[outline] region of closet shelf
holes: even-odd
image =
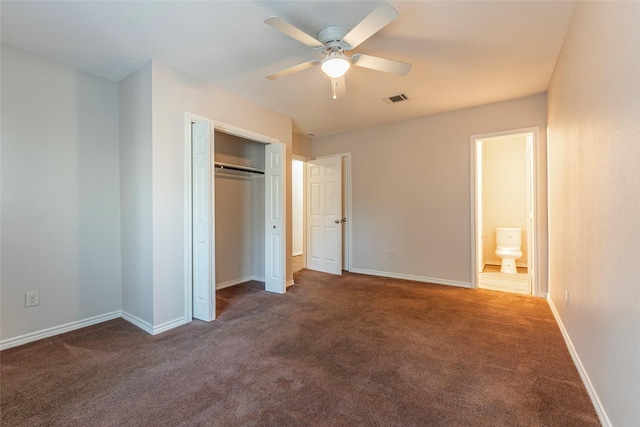
[[[214,162],[215,167],[221,170],[225,170],[225,169],[244,172],[252,173],[264,175],[265,171],[257,168],[236,165],[219,162]]]

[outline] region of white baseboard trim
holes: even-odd
[[[120,316],[125,320],[137,327],[141,329],[151,335],[155,335],[182,325],[188,323],[189,323],[184,316],[180,318],[169,321],[159,325],[153,326],[148,321],[143,320],[138,317],[126,312],[122,311]]]
[[[547,295],[547,300],[553,314],[575,365],[597,413],[600,423],[605,427],[613,427],[600,400],[578,355],[567,331],[563,324],[560,316],[553,303],[552,299]]]
[[[117,310],[112,312],[61,325],[11,338],[0,342],[0,351],[32,342],[53,336],[72,331],[121,317],[121,311]]]
[[[49,328],[1,341],[0,342],[0,351],[32,342],[58,335],[118,318],[122,318],[137,327],[151,335],[155,335],[190,322],[184,317],[178,318],[162,324],[154,326],[136,316],[121,310],[117,310],[112,312],[73,322]]]
[[[121,317],[125,320],[137,327],[141,329],[151,335],[153,335],[153,326],[148,322],[141,319],[136,316],[126,312],[122,310]]]
[[[377,276],[422,282],[435,284],[459,287],[470,288],[472,287],[471,283],[455,281],[450,280],[433,278],[395,273],[356,268],[352,268],[350,272],[354,273]]]
[[[230,281],[223,282],[216,284],[216,290],[222,289],[233,286],[253,280],[257,280],[253,278],[256,276],[247,276],[238,279],[228,280]]]
[[[153,327],[152,334],[153,335],[155,335],[188,323],[189,323],[184,316],[183,317],[169,321],[159,325]]]
[[[291,280],[290,280],[286,282],[286,286],[287,288],[295,284],[293,279]]]
[[[265,278],[262,276],[247,276],[245,277],[216,284],[216,290],[222,289],[251,281],[257,281],[264,282]]]
[[[298,256],[303,255],[304,252],[303,251],[297,251],[299,252],[294,252],[293,251],[292,256]]]

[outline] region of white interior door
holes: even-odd
[[[307,170],[307,268],[314,270],[341,275],[342,269],[342,160],[340,156],[309,160]]]
[[[271,292],[282,294],[286,292],[285,263],[286,236],[285,229],[285,163],[285,145],[280,143],[266,144],[265,151],[265,272],[265,290]]]
[[[192,249],[193,259],[192,269],[193,285],[193,318],[209,322],[215,318],[215,287],[214,248],[213,205],[215,199],[211,173],[213,146],[213,127],[210,121],[202,121],[192,124],[192,239],[193,245]]]

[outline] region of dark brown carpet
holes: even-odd
[[[219,319],[211,323],[194,322],[153,337],[119,319],[1,352],[1,426],[253,426],[598,426],[597,417],[545,299],[489,291],[464,289],[351,274],[337,277],[304,270],[295,275],[296,284],[283,296],[258,291],[255,283],[219,291]]]

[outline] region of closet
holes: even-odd
[[[253,280],[264,281],[265,271],[265,144],[260,143],[215,130],[214,158],[215,212],[215,268],[216,288],[220,289]]]

